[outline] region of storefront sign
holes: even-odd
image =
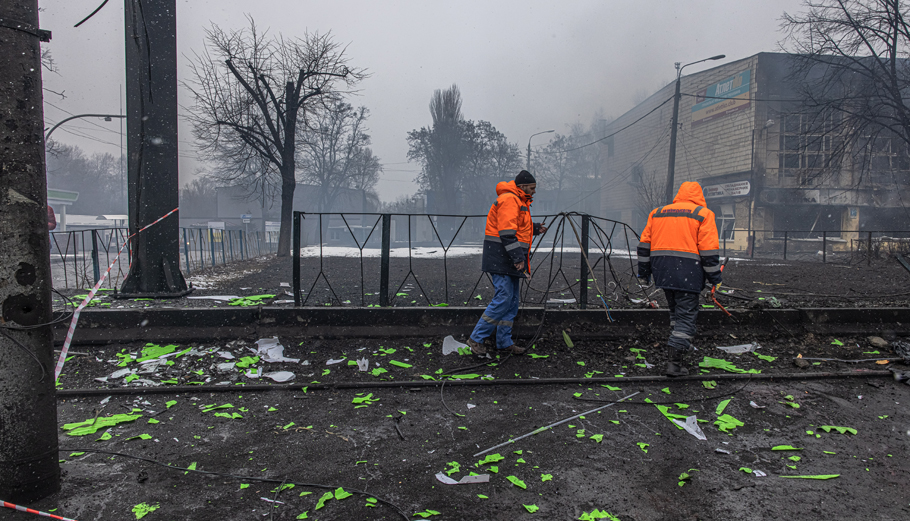
[[[717,119],[733,112],[745,109],[750,107],[750,92],[751,70],[745,70],[734,75],[704,89],[697,91],[695,103],[692,108],[692,125],[696,126]]]
[[[208,228],[212,230],[224,230],[225,228],[225,224],[222,220],[222,222],[208,222]]]
[[[708,185],[704,187],[704,194],[707,199],[725,197],[735,197],[749,195],[751,186],[749,181],[741,181],[737,182],[734,182],[716,185]]]

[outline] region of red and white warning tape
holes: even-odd
[[[25,512],[40,515],[38,516],[46,517],[63,521],[76,521],[76,520],[59,516],[41,511],[36,510],[11,503],[4,501],[2,501],[2,506],[7,508],[14,509],[21,512]]]
[[[72,341],[76,326],[81,312],[94,297],[114,266],[118,262],[123,250],[129,243],[130,239],[166,218],[170,215],[178,211],[179,208],[175,208],[166,214],[126,238],[123,244],[107,269],[83,301],[74,312],[60,355],[55,368],[55,382],[56,382],[63,368],[70,345]]]

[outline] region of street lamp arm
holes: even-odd
[[[63,124],[71,120],[79,118],[90,117],[115,118],[126,118],[126,115],[99,114],[81,114],[69,117],[62,120],[52,127],[47,133],[45,137],[45,141],[47,141],[52,133],[56,129]]]
[[[718,55],[708,58],[689,63],[683,65],[677,69],[678,73],[678,79],[681,75],[682,69],[687,66],[696,64],[701,63],[706,61],[719,60],[724,58],[727,56],[723,55]]]
[[[555,132],[555,129],[544,131],[533,134],[529,137],[527,149],[527,153],[526,170],[530,171],[530,167],[531,145],[531,139],[537,135]]]

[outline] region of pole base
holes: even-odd
[[[141,292],[133,293],[127,293],[119,292],[116,288],[112,297],[114,299],[151,298],[161,299],[168,298],[178,298],[186,296],[193,292],[196,288],[191,286],[187,290],[176,292],[159,292],[145,293]]]

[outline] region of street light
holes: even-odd
[[[546,131],[535,133],[537,134],[532,134],[529,138],[527,151],[527,155],[526,170],[530,171],[531,144],[531,140],[534,136],[549,133],[556,132],[552,129]]]
[[[79,114],[62,120],[52,127],[47,133],[45,137],[45,141],[47,141],[52,133],[56,129],[63,124],[71,120],[79,118],[95,117],[102,118],[106,121],[110,121],[114,118],[126,118],[126,115],[92,114]]]
[[[680,92],[681,74],[682,70],[687,66],[707,61],[724,59],[726,55],[718,55],[712,57],[693,62],[680,66],[680,62],[675,62],[675,67],[677,71],[677,78],[675,88],[674,104],[672,118],[672,125],[670,139],[670,149],[667,182],[665,196],[666,204],[671,204],[673,201],[673,192],[675,168],[676,145],[678,125],[678,120],[679,104],[681,96]]]

